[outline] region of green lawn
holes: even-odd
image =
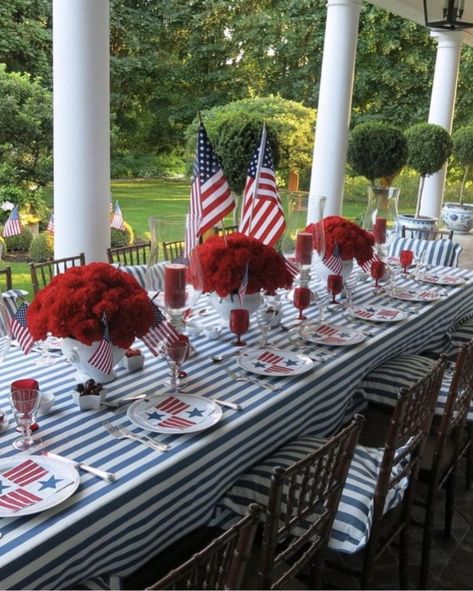
[[[183,229],[183,219],[188,209],[190,186],[190,180],[152,180],[116,181],[112,182],[112,193],[114,202],[118,200],[125,220],[133,227],[137,236],[144,236],[148,231],[148,218],[153,215],[170,222],[177,218],[181,220],[180,225]],[[32,291],[28,263],[7,263],[12,266],[14,287]],[[354,218],[362,214],[366,207],[366,201],[359,199],[357,201],[346,199],[344,203],[343,215],[350,218]],[[292,229],[305,225],[305,213],[300,213],[297,220],[287,221]],[[288,212],[287,199],[287,191],[281,191],[285,211]],[[47,201],[52,205],[53,197],[52,190],[47,193]]]

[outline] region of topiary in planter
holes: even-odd
[[[131,226],[126,222],[124,222],[125,230],[123,231],[111,228],[111,247],[116,247],[127,246],[133,244],[134,240],[134,232]]]
[[[32,232],[27,228],[23,227],[20,235],[5,238],[6,245],[9,252],[15,251],[20,252],[28,252],[33,238]]]
[[[457,160],[464,168],[464,173],[461,185],[459,200],[459,204],[463,207],[465,185],[473,166],[473,126],[459,128],[452,136],[453,146],[453,154]]]
[[[452,152],[452,141],[448,132],[442,127],[438,125],[429,123],[420,123],[412,126],[405,132],[408,148],[408,157],[407,164],[422,176],[419,188],[416,211],[416,217],[419,216],[422,194],[426,177],[438,172],[443,166]]]
[[[402,169],[406,163],[408,151],[406,139],[402,131],[394,126],[381,122],[373,121],[357,125],[349,134],[347,156],[347,161],[356,173],[367,178],[373,186],[379,178],[381,185],[386,186],[391,184],[393,179]]]
[[[43,262],[54,258],[54,238],[51,232],[42,232],[32,239],[30,250],[30,256],[33,262]]]

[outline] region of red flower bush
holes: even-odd
[[[233,233],[225,238],[217,236],[211,237],[197,247],[197,251],[203,276],[203,292],[216,292],[221,298],[238,291],[248,262],[248,281],[247,294],[255,293],[262,289],[272,293],[278,288],[289,288],[292,283],[292,278],[286,267],[285,261],[282,255],[269,246],[264,245],[259,241],[239,233]]]
[[[104,332],[102,318],[105,313],[112,344],[125,349],[130,347],[135,337],[140,337],[146,335],[154,320],[153,308],[146,292],[132,276],[106,263],[92,263],[84,266],[74,267],[53,278],[50,284],[39,292],[29,308],[27,318],[28,327],[34,339],[44,340],[49,332],[58,337],[71,337],[86,345],[102,339]]]
[[[325,256],[327,257],[333,254],[336,243],[339,249],[341,258],[344,260],[356,259],[360,266],[371,259],[373,255],[374,238],[372,234],[364,230],[356,224],[346,219],[339,216],[329,216],[323,219],[325,236]],[[315,224],[309,224],[304,231],[308,232],[312,232]],[[317,248],[316,244],[313,245]]]

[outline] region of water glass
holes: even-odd
[[[41,439],[31,436],[31,427],[34,422],[39,406],[41,398],[39,390],[35,389],[23,389],[19,388],[13,390],[10,394],[10,401],[12,408],[14,417],[21,432],[21,437],[13,442],[13,447],[22,451],[27,451],[32,448],[38,446],[42,443]]]
[[[407,269],[412,263],[414,258],[414,254],[412,250],[401,250],[399,259],[402,266],[403,266],[403,270],[404,274],[407,274]]]
[[[299,310],[298,320],[304,320],[305,316],[303,315],[303,311],[310,306],[312,299],[312,293],[310,289],[306,287],[297,287],[294,289],[293,300],[294,307]]]
[[[188,341],[180,341],[166,342],[163,348],[170,371],[170,380],[169,384],[172,391],[176,393],[179,389],[181,385],[180,382],[180,369],[188,354],[189,346]]]
[[[247,331],[249,327],[249,313],[247,309],[239,308],[235,308],[230,311],[229,325],[230,331],[237,335],[237,340],[232,342],[233,345],[240,346],[246,345],[246,342],[241,340],[241,335]]]
[[[371,266],[371,275],[374,280],[375,278],[375,288],[379,288],[379,281],[385,274],[386,270],[386,266],[384,262],[380,260],[373,261],[373,262]]]
[[[327,278],[327,288],[329,292],[332,296],[332,300],[331,304],[336,304],[336,295],[340,294],[343,288],[343,279],[342,275],[336,274],[330,274]]]

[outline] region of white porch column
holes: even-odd
[[[106,261],[106,249],[110,243],[109,212],[110,188],[109,37],[109,0],[53,0],[54,165],[55,258],[60,258],[85,252],[86,262]]]
[[[322,65],[317,115],[317,119],[310,186],[307,222],[313,221],[315,214],[312,197],[319,195],[327,196],[325,215],[340,215],[342,207],[348,131],[350,118],[359,18],[362,0],[328,0]]]
[[[432,31],[431,36],[437,40],[438,45],[428,122],[440,125],[451,134],[454,110],[461,50],[464,34],[460,31]],[[421,203],[420,214],[433,217],[440,218],[447,166],[445,165],[440,171],[426,178]]]

